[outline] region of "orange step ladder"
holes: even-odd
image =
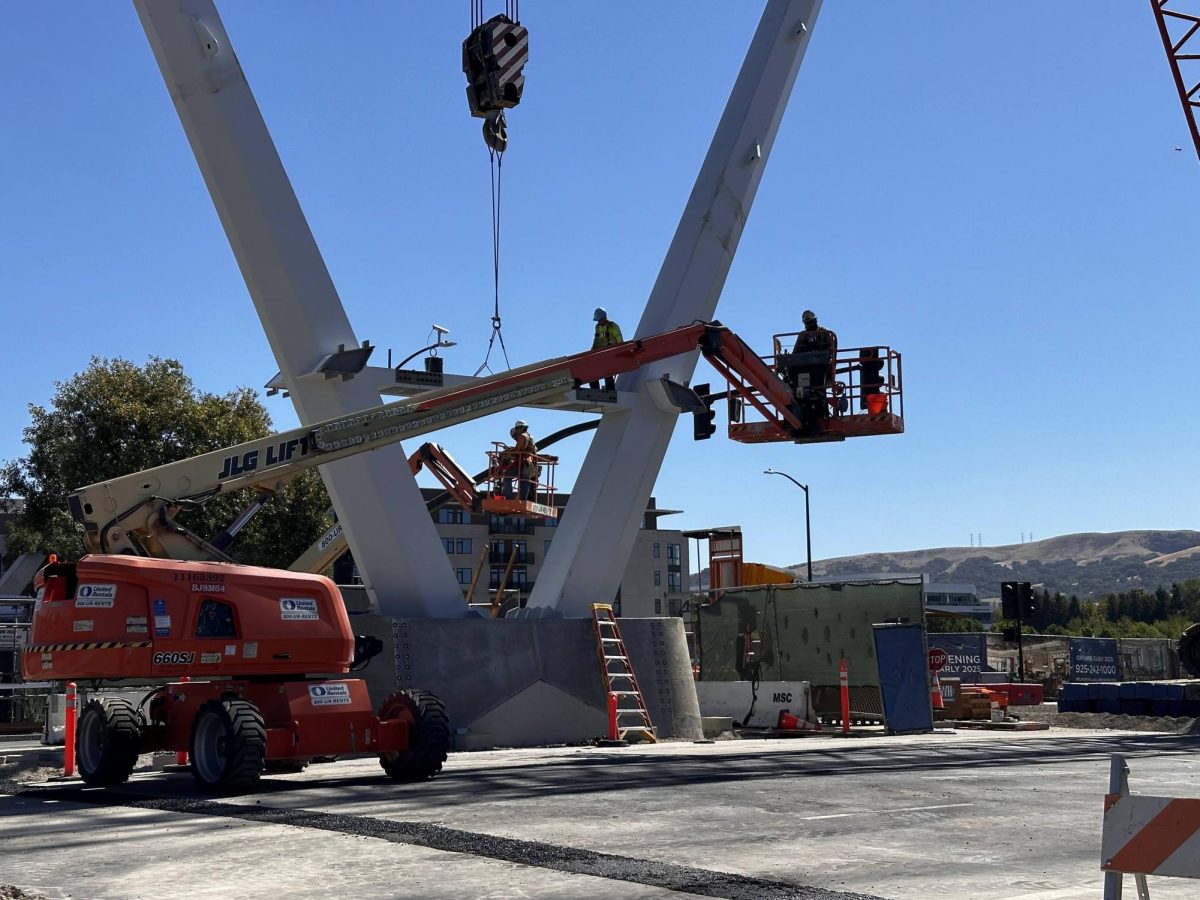
[[[656,733],[626,650],[612,606],[608,604],[592,604],[594,630],[606,697],[614,694],[616,698],[617,738],[622,740],[657,742]]]

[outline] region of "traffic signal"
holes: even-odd
[[[694,440],[705,440],[711,437],[716,431],[715,419],[716,413],[712,408],[707,406],[703,411],[693,412]]]
[[[1017,592],[1019,608],[1019,618],[1023,620],[1031,620],[1036,616],[1037,610],[1037,602],[1033,595],[1031,582],[1017,582]]]
[[[1017,582],[1001,582],[1001,592],[1002,618],[1006,620],[1014,620],[1018,618],[1018,611],[1017,586]]]
[[[1022,621],[1034,619],[1037,611],[1037,604],[1032,593],[1032,586],[1030,582],[1001,582],[1002,619]]]
[[[714,400],[709,396],[711,389],[709,384],[705,383],[691,386],[693,391],[704,405],[704,409],[693,412],[694,440],[705,440],[711,437],[716,431],[715,418],[716,413],[712,407]]]
[[[744,406],[742,398],[736,394],[733,390],[729,390],[727,400],[727,409],[728,421],[731,423],[740,423],[742,420]]]

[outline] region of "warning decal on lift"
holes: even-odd
[[[118,586],[113,584],[80,584],[77,590],[74,608],[113,608]]]
[[[280,598],[280,605],[281,619],[293,621],[302,620],[319,620],[316,600],[311,598]]]
[[[309,685],[308,689],[311,701],[314,706],[350,704],[352,702],[347,684],[334,682],[330,683]]]

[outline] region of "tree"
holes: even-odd
[[[926,616],[927,629],[928,633],[973,633],[986,631],[978,620],[963,616],[931,616]]]
[[[22,498],[25,509],[9,533],[10,554],[26,551],[53,552],[65,559],[76,559],[85,551],[80,530],[67,511],[66,498],[74,489],[270,434],[270,417],[252,389],[238,388],[222,396],[198,391],[178,361],[151,357],[143,367],[121,359],[93,358],[86,370],[57,385],[48,407],[30,404],[31,424],[24,429],[23,439],[30,453],[0,467],[0,497]],[[242,531],[229,551],[239,562],[285,568],[328,527],[329,499],[315,469],[296,478]],[[251,490],[213,497],[200,510],[179,515],[180,523],[207,538],[216,534],[250,501]]]

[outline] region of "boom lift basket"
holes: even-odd
[[[526,516],[548,518],[558,518],[558,509],[555,505],[555,471],[558,460],[557,456],[519,451],[500,442],[493,442],[493,449],[488,451],[489,462],[486,491],[481,507],[483,511],[502,516]]]
[[[797,443],[838,441],[853,437],[904,433],[901,354],[886,346],[838,349],[833,358],[816,359],[819,354],[790,352],[799,332],[774,335],[772,353],[761,358],[794,392],[797,402],[806,412],[806,431],[798,435],[774,414],[769,400],[749,381],[715,361],[714,365],[730,382],[730,416],[728,432],[731,439],[747,444],[791,440]],[[756,410],[760,415],[748,416],[749,410]]]

